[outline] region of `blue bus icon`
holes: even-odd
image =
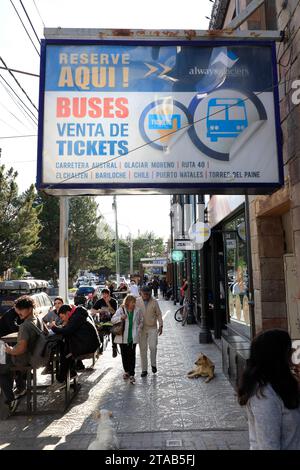
[[[244,129],[248,127],[248,123],[246,109],[244,101],[238,98],[213,98],[208,101],[207,124],[207,137],[211,139],[211,142],[216,142],[220,138],[233,138],[238,136]]]

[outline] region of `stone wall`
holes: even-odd
[[[251,248],[252,252],[253,285],[254,289],[255,315],[255,326],[256,332],[273,327],[288,328],[287,315],[285,285],[283,260],[284,248],[284,237],[281,216],[257,216],[260,210],[260,206],[259,202],[265,198],[261,197],[252,197],[250,205]]]
[[[278,29],[282,30],[285,34],[285,38],[284,42],[278,45],[277,49],[279,80],[283,82],[280,88],[280,103],[281,119],[283,142],[283,156],[285,168],[285,176],[288,183],[291,209],[291,216],[294,245],[294,253],[296,257],[297,273],[300,281],[300,105],[293,104],[292,99],[292,95],[293,91],[292,84],[294,80],[300,77],[300,5],[299,0],[290,0],[284,3],[282,0],[276,0]]]

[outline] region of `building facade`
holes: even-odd
[[[225,322],[219,326],[223,332],[223,366],[233,382],[237,380],[239,373],[248,354],[249,342],[255,333],[266,329],[280,327],[289,331],[293,339],[300,339],[300,132],[300,105],[294,102],[295,82],[300,75],[300,5],[298,0],[266,0],[262,6],[240,26],[240,29],[253,30],[279,30],[284,32],[284,40],[277,44],[277,61],[279,84],[280,114],[283,146],[284,186],[270,195],[248,197],[238,205],[231,197],[213,195],[208,203],[210,219],[217,245],[216,251],[222,260],[218,268],[224,270],[216,276],[215,285],[222,279],[224,292],[216,292],[225,302]],[[225,29],[229,22],[250,4],[250,0],[216,0],[213,6],[210,24],[210,29]]]

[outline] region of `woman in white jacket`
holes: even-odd
[[[121,307],[116,312],[111,319],[112,323],[117,323],[124,319],[125,323],[123,335],[116,335],[114,341],[116,344],[120,344],[122,360],[124,371],[123,376],[124,380],[130,379],[130,383],[135,384],[135,373],[136,351],[136,345],[139,341],[140,332],[143,326],[143,314],[141,310],[136,307],[136,299],[132,294],[128,294],[125,298]]]

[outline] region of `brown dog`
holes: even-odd
[[[195,363],[197,367],[189,372],[188,371],[187,377],[190,378],[197,378],[201,376],[206,377],[208,377],[205,382],[208,383],[213,377],[214,379],[214,372],[215,366],[213,362],[205,355],[201,352],[198,358]]]

